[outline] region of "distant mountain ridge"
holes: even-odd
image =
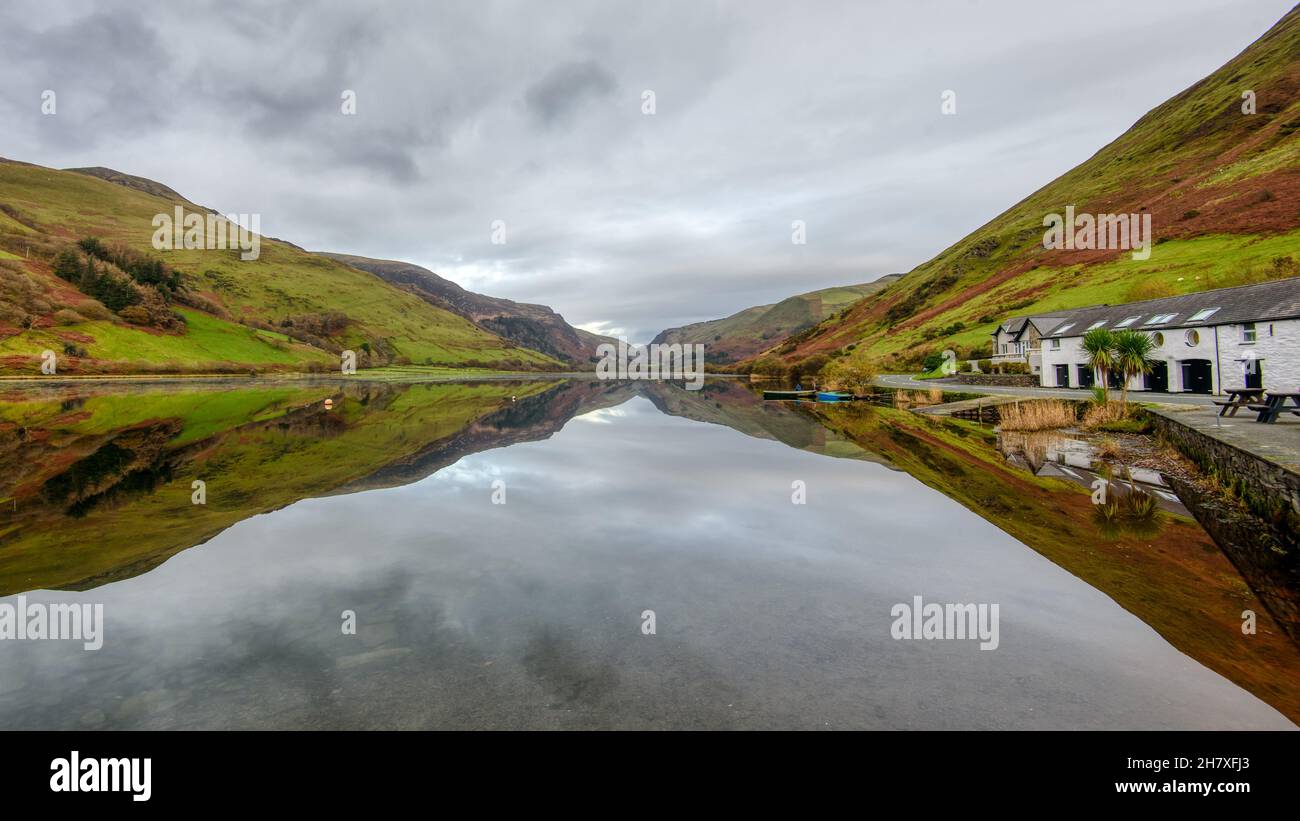
[[[393,285],[409,291],[429,303],[464,317],[485,329],[517,344],[577,365],[587,365],[597,359],[596,349],[599,344],[618,342],[569,325],[560,315],[546,305],[522,303],[469,291],[423,267],[407,262],[376,259],[340,253],[319,252],[319,254],[373,274]]]
[[[861,299],[883,289],[902,275],[890,274],[868,283],[827,288],[796,295],[776,303],[751,307],[721,319],[704,321],[662,331],[654,338],[653,343],[700,343],[705,345],[706,362],[717,364],[728,364],[750,357],[783,340],[812,326]]]

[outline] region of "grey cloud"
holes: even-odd
[[[616,85],[613,77],[597,62],[588,60],[579,62],[568,62],[557,66],[525,92],[524,98],[530,112],[543,124],[552,125],[567,119],[588,99],[607,97],[612,93]]]
[[[645,342],[661,328],[714,317],[800,292],[911,269],[1098,150],[1152,108],[1233,57],[1290,8],[1293,0],[1099,0],[1065,29],[1044,18],[1037,0],[790,3],[574,0],[559,6],[501,0],[312,4],[214,0],[205,3],[9,0],[0,6],[0,155],[56,167],[101,165],[156,179],[215,209],[262,214],[263,230],[306,247],[409,260],[490,295],[549,304],[574,323],[606,322]],[[939,94],[950,87],[958,93],[958,116],[940,116]],[[59,115],[39,115],[43,88],[59,90]],[[492,246],[489,225],[500,218],[508,225],[508,245]],[[789,227],[795,219],[807,222],[808,244],[792,246]],[[343,89],[357,92],[356,117],[339,111]],[[641,90],[656,92],[657,114],[641,114]]]

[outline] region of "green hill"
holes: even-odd
[[[601,336],[573,327],[548,306],[514,301],[471,292],[423,267],[400,261],[374,259],[344,254],[321,252],[322,255],[375,275],[398,288],[411,292],[432,305],[462,316],[488,331],[520,346],[541,352],[575,366],[586,367],[599,358],[595,350],[601,343],[617,343],[615,339]]]
[[[718,364],[727,364],[741,360],[760,352],[777,342],[814,325],[866,296],[879,291],[900,275],[889,275],[869,283],[828,288],[793,296],[774,304],[751,307],[725,318],[701,322],[662,331],[653,339],[654,343],[701,343],[705,345],[706,362]]]
[[[899,368],[915,366],[926,354],[951,348],[964,355],[987,354],[990,332],[1006,317],[1105,303],[1119,303],[1300,275],[1300,6],[1221,69],[1151,111],[1114,142],[869,299],[768,351],[789,364],[816,354],[839,355],[854,344],[853,354]],[[1149,259],[1134,259],[1129,250],[1049,250],[1044,247],[1044,218],[1074,205],[1077,213],[1150,215],[1154,242]],[[1245,92],[1254,92],[1255,114],[1244,113]]]
[[[189,213],[209,214],[161,184],[101,168],[64,171],[0,159],[0,373],[38,374],[43,350],[58,354],[58,373],[244,371],[251,370],[335,370],[343,350],[356,351],[359,367],[404,364],[532,369],[560,367],[555,358],[518,346],[373,275],[280,240],[262,236],[258,259],[242,260],[239,250],[155,250],[152,246],[155,214],[172,214],[179,204]],[[87,237],[99,242],[79,248]]]

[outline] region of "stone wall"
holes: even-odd
[[[1287,633],[1300,642],[1300,474],[1208,435],[1157,411],[1149,414],[1157,434],[1197,464],[1206,475],[1214,477],[1230,494],[1206,492],[1192,484],[1166,477],[1186,507],[1217,543]]]
[[[961,384],[995,386],[1026,387],[1036,387],[1040,384],[1038,376],[1031,374],[985,374],[959,373],[947,380]]]
[[[1215,477],[1223,487],[1228,488],[1262,518],[1289,524],[1293,533],[1300,533],[1300,473],[1201,432],[1168,414],[1156,411],[1149,414],[1157,433],[1191,459],[1206,473]]]

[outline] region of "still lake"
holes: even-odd
[[[0,601],[103,603],[103,647],[87,651],[77,641],[0,640],[0,728],[204,728],[810,728],[1292,728],[1299,713],[1300,655],[1198,524],[1166,509],[1152,527],[1128,534],[1096,526],[1086,488],[1008,462],[986,426],[926,419],[906,409],[924,394],[842,406],[766,402],[746,383],[711,379],[701,392],[666,383],[535,381],[414,384],[303,382],[54,387],[0,392]],[[896,605],[923,602],[998,605],[997,648],[982,650],[978,640],[899,640],[890,635]],[[1239,614],[1260,610],[1260,633],[1243,636]]]

